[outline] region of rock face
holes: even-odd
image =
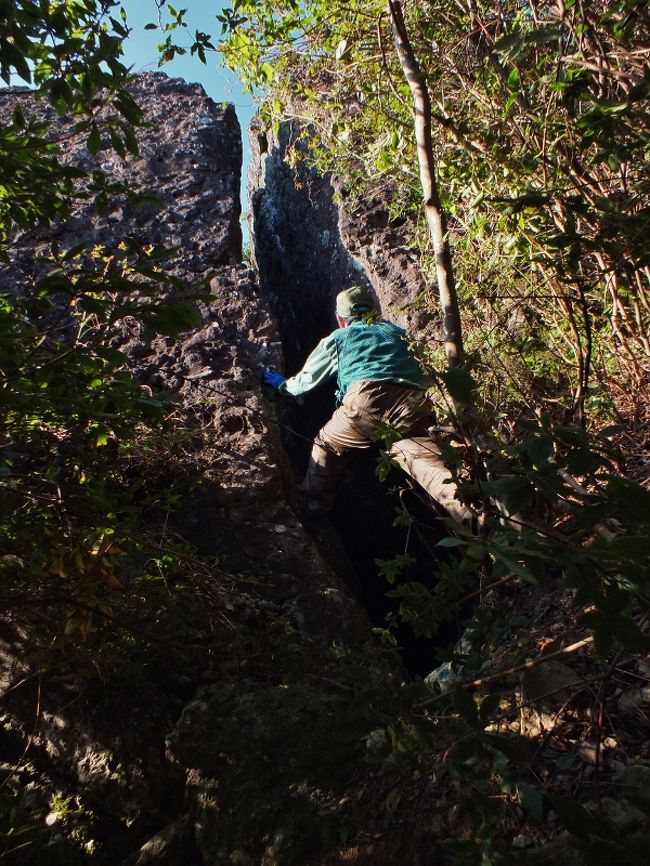
[[[280,363],[277,334],[267,306],[247,265],[222,268],[210,284],[211,301],[202,305],[203,323],[198,329],[176,341],[164,337],[153,341],[154,354],[138,360],[135,369],[142,379],[177,395],[186,407],[195,407],[211,432],[200,456],[203,464],[201,492],[192,494],[191,508],[181,510],[178,519],[185,535],[203,552],[227,555],[228,566],[235,572],[246,571],[257,576],[259,589],[285,613],[290,613],[304,637],[325,646],[338,639],[351,646],[364,640],[366,622],[359,608],[352,602],[342,581],[335,576],[296,517],[295,481],[286,464],[271,404],[262,392],[260,371],[267,363]]]
[[[251,229],[262,288],[269,300],[278,321],[289,369],[298,368],[315,343],[336,325],[333,310],[335,294],[352,283],[359,282],[371,288],[385,316],[413,332],[422,334],[429,328],[430,317],[414,307],[405,307],[427,291],[415,253],[409,249],[409,226],[405,217],[391,219],[386,202],[379,197],[354,204],[348,200],[343,186],[330,176],[322,177],[307,167],[303,159],[304,147],[297,124],[288,121],[281,124],[277,136],[254,121],[250,135],[252,156],[249,174],[249,187],[251,191]]]
[[[197,694],[196,700],[187,706],[168,742],[169,755],[191,769],[188,778],[188,793],[197,827],[197,838],[208,864],[236,863],[297,864],[319,862],[317,855],[324,834],[338,835],[335,792],[343,792],[356,763],[360,739],[367,731],[362,720],[351,711],[346,697],[325,691],[315,683],[268,685],[241,683],[207,688]],[[254,838],[242,833],[242,823],[254,829]]]
[[[240,128],[233,106],[220,107],[207,97],[201,87],[170,78],[162,73],[147,73],[138,77],[131,88],[134,99],[145,111],[148,123],[138,134],[139,154],[121,159],[111,150],[102,151],[94,159],[86,150],[85,135],[70,135],[70,123],[57,116],[52,108],[41,103],[34,103],[28,88],[10,88],[0,91],[0,121],[7,122],[16,103],[22,104],[25,115],[36,113],[52,123],[52,135],[63,140],[61,160],[66,164],[88,169],[100,168],[111,182],[128,181],[128,186],[157,199],[146,207],[137,207],[126,197],[111,198],[106,214],[97,215],[92,197],[85,204],[78,202],[70,219],[56,224],[45,232],[24,232],[15,241],[14,268],[6,278],[17,282],[31,271],[34,254],[46,240],[56,238],[63,246],[86,240],[109,247],[125,236],[149,244],[179,248],[174,264],[186,279],[196,279],[216,267],[241,260],[241,241],[239,189],[242,153]]]
[[[300,167],[300,163],[291,158],[303,151],[293,124],[283,123],[275,140],[254,125],[250,133],[252,154],[249,172],[252,218],[251,231],[261,286],[277,316],[288,366],[296,366],[302,362],[317,340],[336,324],[331,302],[340,288],[352,282],[367,282],[362,267],[344,246],[338,231],[338,214],[331,186]]]
[[[69,804],[83,802],[111,863],[231,863],[229,843],[207,831],[223,827],[224,802],[211,791],[237,784],[236,750],[258,756],[275,728],[300,741],[301,756],[287,778],[278,776],[277,784],[299,784],[304,774],[322,785],[319,757],[309,745],[309,728],[315,712],[329,732],[338,728],[337,698],[319,692],[318,677],[335,677],[336,666],[364,650],[371,637],[365,614],[335,572],[319,547],[296,518],[295,479],[283,453],[270,393],[265,393],[259,377],[262,365],[281,362],[279,334],[253,272],[242,262],[239,195],[241,145],[234,109],[213,104],[200,88],[153,73],[137,78],[132,92],[149,116],[137,157],[98,156],[104,174],[155,194],[159,202],[137,211],[126,196],[112,202],[103,216],[81,201],[68,220],[54,225],[51,231],[23,232],[14,239],[11,263],[3,267],[3,282],[16,288],[33,274],[35,253],[55,236],[63,247],[86,240],[111,248],[126,236],[141,242],[177,247],[167,266],[184,283],[206,282],[209,288],[200,306],[201,325],[177,340],[159,337],[149,344],[138,321],[124,321],[119,341],[142,385],[177,403],[179,416],[192,432],[194,448],[186,477],[172,479],[181,502],[170,517],[170,528],[219,565],[213,575],[203,573],[200,600],[181,612],[192,623],[219,619],[223,633],[208,630],[197,644],[182,650],[134,643],[110,680],[91,685],[45,677],[37,692],[30,662],[20,660],[29,645],[29,635],[8,625],[0,649],[9,696],[2,706],[3,738],[21,769],[11,777],[26,793],[20,804],[56,828],[83,821]],[[226,732],[225,706],[237,713],[254,712],[261,741],[249,749],[246,731],[230,730],[234,753],[226,759],[231,782],[222,783],[225,739],[217,750],[200,751],[216,720]],[[83,141],[54,117],[54,134],[67,133],[65,161],[93,167]],[[168,611],[143,598],[137,621],[164,633]],[[0,93],[0,120],[19,99],[26,114],[38,109],[25,89],[9,89]],[[237,659],[235,672],[210,661],[223,640],[221,656]],[[227,831],[246,818],[244,801],[233,812]],[[67,792],[62,805],[47,815],[57,791]],[[207,680],[212,683],[183,710],[196,688]],[[235,575],[227,593],[217,574]],[[164,477],[153,497],[169,494]],[[267,813],[265,832],[273,834],[273,813]],[[351,722],[348,753],[359,731]],[[25,741],[31,750],[29,764],[20,755]],[[41,708],[37,730],[33,732],[35,703]],[[239,657],[227,644],[244,641]],[[189,724],[198,705],[201,724]],[[196,848],[194,828],[198,823],[201,850]],[[257,839],[251,857],[265,843]],[[277,649],[260,651],[257,642]],[[290,814],[291,796],[282,808]],[[256,793],[273,798],[273,790]]]
[[[199,526],[206,515],[197,513],[186,519],[201,547],[219,551],[234,531],[246,537],[246,547],[232,551],[233,566],[282,563],[274,578],[282,594],[300,611],[299,599],[309,596],[308,585],[313,579],[320,595],[328,568],[304,550],[313,547],[286,501],[276,421],[261,384],[261,370],[267,363],[281,364],[280,341],[267,303],[257,286],[254,272],[241,262],[241,244],[239,192],[242,148],[239,126],[233,106],[219,107],[198,87],[156,72],[137,77],[131,91],[148,118],[139,145],[139,155],[120,160],[115,154],[98,160],[107,176],[160,199],[143,211],[134,209],[127,200],[111,201],[108,214],[98,216],[91,202],[77,204],[70,219],[41,234],[24,232],[14,240],[11,266],[5,269],[4,277],[19,286],[21,277],[33,273],[34,251],[56,236],[62,247],[90,240],[109,249],[125,236],[173,250],[168,268],[187,284],[209,279],[209,298],[200,304],[201,326],[178,339],[158,338],[148,347],[138,322],[124,321],[121,349],[130,356],[136,377],[147,387],[161,389],[186,406],[201,405],[213,426],[213,450],[204,479],[215,482],[206,511],[211,515],[209,528]],[[48,119],[54,119],[53,135],[66,137],[65,163],[90,168],[95,164],[85,149],[85,135],[75,135],[45,108]],[[16,99],[22,103],[26,114],[41,110],[24,87],[2,90],[0,117],[10,115]],[[328,629],[327,615],[300,613],[323,638]],[[334,617],[338,635],[346,619],[343,602]],[[327,597],[333,600],[341,588],[327,587]],[[315,565],[318,576],[303,567],[304,560]],[[290,490],[294,479],[286,479]]]

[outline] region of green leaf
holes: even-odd
[[[494,480],[485,485],[487,491],[503,502],[510,513],[514,513],[522,509],[529,508],[534,501],[535,493],[534,488],[529,479],[521,475],[511,475],[503,474],[503,476]]]
[[[62,103],[67,108],[72,106],[74,100],[72,91],[66,80],[62,78],[53,81],[50,88],[52,103]]]
[[[172,299],[164,302],[157,309],[150,309],[143,313],[142,317],[146,324],[159,333],[169,336],[177,336],[184,331],[188,331],[198,326],[201,320],[200,314],[197,308],[189,302],[177,299]]]
[[[553,453],[554,448],[552,436],[549,434],[545,434],[526,441],[526,451],[533,466],[538,468],[546,463]]]
[[[78,304],[79,308],[88,313],[92,313],[103,318],[106,314],[109,301],[105,300],[84,296],[79,299]]]
[[[592,473],[599,469],[603,464],[602,458],[590,451],[586,450],[578,450],[570,454],[567,459],[567,469],[571,475],[578,476]]]
[[[23,53],[15,48],[11,43],[3,38],[2,45],[2,55],[3,66],[6,62],[15,69],[16,73],[25,81],[31,85],[32,80],[31,71]]]
[[[524,35],[520,32],[516,31],[500,38],[494,45],[494,49],[506,62],[514,59],[519,55],[525,44],[525,40]]]
[[[495,692],[486,696],[481,702],[479,710],[479,718],[482,723],[487,723],[492,715],[499,706],[501,701],[501,695],[497,692]]]
[[[461,367],[454,367],[440,374],[452,399],[459,403],[468,405],[472,402],[474,392],[477,386],[475,381],[467,370]]]
[[[650,94],[650,69],[646,68],[643,79],[633,87],[630,90],[628,94],[628,99],[631,101],[638,101],[646,99]]]
[[[17,103],[13,110],[12,119],[12,123],[18,127],[24,129],[26,125],[24,114],[21,106]]]
[[[512,738],[497,734],[487,733],[482,731],[479,735],[482,742],[504,755],[510,760],[515,762],[524,763],[528,762],[531,756],[529,750],[521,738]]]
[[[609,153],[607,156],[607,162],[611,170],[615,172],[619,171],[623,163],[623,159],[616,153]]]
[[[542,25],[542,26],[526,34],[525,39],[526,43],[540,45],[561,39],[563,35],[563,30],[561,25]]]
[[[520,77],[518,69],[515,66],[510,72],[508,76],[507,83],[509,88],[513,91],[518,91],[520,88]]]
[[[437,542],[436,547],[451,548],[458,547],[464,544],[466,540],[455,537],[448,537],[444,538]]]
[[[64,261],[68,262],[73,260],[76,258],[84,251],[88,248],[88,241],[81,241],[69,248],[64,252],[62,257]]]
[[[604,838],[616,838],[617,834],[614,827],[610,823],[602,814],[597,814],[587,809],[574,801],[556,794],[547,793],[546,797],[552,807],[558,814],[566,829],[573,835],[581,839],[587,840],[592,835]]]
[[[518,784],[517,791],[521,805],[528,816],[541,823],[543,819],[543,812],[544,796],[543,792],[527,783],[523,782]]]
[[[137,125],[142,122],[143,116],[143,112],[132,97],[128,93],[122,92],[115,98],[115,104],[121,114],[130,124]]]
[[[109,134],[110,138],[113,149],[118,153],[118,155],[124,159],[126,156],[126,148],[123,140],[119,134],[114,128],[109,128]]]
[[[375,559],[375,563],[381,576],[383,576],[390,585],[394,584],[398,576],[407,568],[416,561],[410,554],[403,553],[397,555],[390,560]]]
[[[476,732],[462,737],[457,740],[452,749],[452,755],[454,763],[463,763],[475,757],[480,757],[484,754],[484,750],[476,734]]]
[[[139,148],[137,138],[130,126],[124,125],[122,130],[126,147],[129,153],[135,156],[137,156],[139,152]]]
[[[607,490],[608,496],[618,503],[631,514],[638,519],[646,523],[650,523],[650,492],[635,482],[619,477],[613,476],[608,479]]]
[[[508,556],[506,556],[499,550],[494,553],[496,559],[504,564],[509,571],[521,577],[529,583],[536,585],[538,581],[531,570],[525,565]]]

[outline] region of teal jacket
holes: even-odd
[[[341,402],[351,384],[361,380],[392,382],[418,388],[426,388],[426,382],[424,374],[408,347],[406,331],[388,321],[363,321],[351,322],[347,327],[338,329],[321,340],[307,359],[302,369],[297,375],[286,380],[280,390],[296,397],[337,376],[337,405]]]

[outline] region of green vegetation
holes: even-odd
[[[648,31],[647,4],[633,0],[605,0],[589,3],[504,2],[497,5],[470,1],[454,3],[414,2],[405,6],[406,30],[432,103],[433,153],[442,205],[447,211],[468,351],[481,351],[482,362],[491,368],[490,386],[504,399],[509,391],[517,403],[534,409],[543,398],[557,397],[579,422],[590,407],[612,412],[612,403],[628,417],[641,405],[634,400],[647,368],[650,306],[646,238],[648,231],[648,75],[643,46]],[[389,7],[381,0],[371,3],[284,2],[271,4],[238,0],[220,16],[226,39],[221,51],[250,87],[266,93],[264,110],[270,123],[292,115],[304,122],[304,134],[317,142],[312,159],[348,178],[353,189],[389,192],[398,211],[418,210],[423,190],[418,178],[412,97],[392,41]],[[430,241],[420,234],[415,239],[426,253]]]
[[[131,754],[136,767],[148,736],[164,752],[155,724],[177,716],[204,676],[212,683],[170,747],[198,777],[195,806],[215,833],[204,845],[232,863],[301,864],[309,854],[362,847],[366,823],[380,834],[377,803],[391,786],[406,791],[381,811],[384,832],[407,816],[415,779],[445,779],[450,815],[424,853],[455,864],[530,862],[514,845],[515,827],[541,828],[551,813],[589,863],[647,863],[648,840],[603,817],[603,787],[610,783],[643,818],[649,805],[641,783],[597,775],[618,674],[642,677],[633,666],[650,648],[646,623],[650,585],[650,502],[636,441],[647,435],[650,286],[648,252],[648,4],[637,0],[482,3],[417,1],[405,6],[403,26],[433,113],[429,163],[449,235],[463,327],[464,365],[440,374],[441,410],[464,446],[447,452],[460,487],[486,519],[479,537],[460,529],[440,546],[459,549],[435,589],[400,578],[410,552],[379,564],[405,619],[418,634],[430,635],[470,596],[480,572],[483,596],[499,585],[539,593],[525,610],[474,608],[463,649],[452,653],[460,685],[449,691],[401,681],[377,649],[362,664],[333,648],[325,660],[295,632],[287,617],[249,591],[250,575],[234,577],[164,530],[178,487],[193,486],[186,455],[205,443],[205,430],[186,416],[167,424],[167,406],[136,385],[116,344],[121,320],[132,315],[153,333],[177,333],[197,322],[192,305],[165,297],[180,287],[164,267],[167,252],[123,242],[112,247],[41,245],[30,272],[0,295],[0,572],[15,643],[24,647],[24,681],[36,708],[47,677],[65,694],[67,676],[100,717],[131,716],[134,693],[146,707]],[[220,14],[223,57],[263,99],[262,115],[270,125],[296,117],[312,150],[294,152],[321,170],[336,168],[354,195],[382,191],[394,211],[410,218],[413,238],[433,283],[439,246],[419,208],[426,185],[418,166],[412,93],[389,23],[401,14],[396,3],[237,0]],[[100,169],[66,168],[53,130],[57,115],[72,118],[92,157],[102,150],[135,154],[142,114],[127,92],[128,73],[119,59],[128,25],[116,2],[92,0],[0,1],[0,73],[7,84],[17,75],[54,108],[51,124],[16,111],[0,131],[0,255],[8,267],[14,233],[54,226],[81,200],[106,213],[112,196],[125,194],[138,207],[137,191],[120,188]],[[33,798],[20,793],[22,749],[33,744],[30,732],[4,732],[16,765],[6,767],[0,804],[0,858],[24,864],[41,844],[53,862],[118,862],[152,830],[132,804],[124,807],[115,851],[96,843],[98,811],[48,778]],[[597,654],[581,661],[579,689],[557,686],[595,756],[595,783],[566,781],[579,741],[547,757],[549,733],[524,727],[523,718],[535,701],[516,680],[544,662],[536,645],[513,638],[551,594],[577,651],[593,646]],[[196,593],[198,585],[220,594],[224,584],[248,606],[241,615],[227,607],[217,627]],[[186,13],[159,2],[171,14],[161,47],[163,60],[174,56]],[[113,768],[108,752],[101,764],[128,786],[131,768]],[[200,32],[190,48],[204,61],[211,39]],[[514,520],[504,527],[493,510],[497,499]],[[167,820],[178,817],[171,804],[155,803]],[[568,648],[547,620],[558,654]],[[482,663],[493,650],[501,663],[486,671]]]
[[[153,202],[109,178],[94,155],[113,151],[118,159],[137,152],[137,129],[143,114],[127,91],[129,75],[120,59],[127,28],[119,6],[111,2],[9,2],[0,3],[0,73],[6,84],[31,83],[37,98],[52,107],[33,117],[17,105],[0,129],[0,265],[3,275],[0,308],[0,567],[7,644],[24,659],[20,670],[3,670],[4,701],[11,701],[17,688],[34,714],[35,731],[6,730],[3,734],[2,800],[0,804],[0,857],[12,862],[32,862],[33,850],[44,849],[39,862],[87,862],[93,855],[92,837],[85,835],[83,811],[45,775],[36,790],[22,790],[26,778],[21,751],[32,757],[34,738],[41,724],[41,694],[54,693],[69,676],[78,699],[98,679],[107,683],[120,665],[122,681],[132,675],[140,656],[139,643],[149,646],[149,627],[137,613],[142,593],[165,624],[165,641],[185,640],[189,629],[184,625],[185,593],[192,575],[178,546],[172,550],[174,569],[183,573],[172,592],[165,581],[156,526],[142,521],[145,511],[158,508],[143,489],[136,464],[151,455],[159,429],[165,429],[165,406],[134,382],[125,356],[118,348],[123,318],[134,315],[148,334],[175,334],[199,321],[193,304],[166,298],[180,286],[164,267],[169,252],[118,240],[108,249],[84,243],[69,246],[38,240],[70,216],[76,205],[91,205],[102,215],[118,195],[137,208]],[[86,141],[88,159],[73,164],[63,159],[68,139],[60,135],[59,116]],[[27,266],[16,268],[12,256],[16,236],[35,231],[34,255]],[[196,630],[205,621],[194,611]],[[56,817],[46,822],[50,804]]]
[[[485,589],[515,578],[549,588],[572,601],[581,635],[613,664],[623,651],[646,653],[650,494],[624,474],[645,480],[643,455],[634,444],[635,429],[647,430],[650,287],[646,241],[649,225],[647,166],[650,142],[648,65],[644,54],[649,25],[646,2],[546,3],[405,3],[383,3],[268,3],[239,0],[221,14],[226,59],[250,88],[264,94],[262,115],[270,126],[294,117],[304,130],[294,158],[344,177],[353,195],[384,193],[395,215],[415,216],[412,239],[433,279],[441,251],[423,225],[431,196],[422,175],[422,149],[430,146],[436,191],[447,216],[467,355],[467,371],[440,377],[447,418],[464,447],[447,452],[466,495],[488,518],[481,540],[465,532],[445,543],[462,549],[462,562],[447,569],[435,590],[397,578],[410,559],[407,551],[380,565],[405,618],[419,634],[432,634],[471,588],[476,569],[482,570]],[[638,860],[644,847],[622,851],[623,838],[605,822],[599,829],[587,813],[565,807],[549,787],[548,797],[589,856]],[[486,835],[477,849],[456,852],[468,862],[501,862],[506,853],[491,850],[489,801],[498,795],[499,774],[487,769],[482,794],[473,786]],[[544,792],[530,787],[530,760],[509,773],[527,808],[541,816]],[[473,654],[464,660],[467,677],[491,640],[484,611],[469,628]],[[474,774],[496,744],[480,733],[461,740],[469,749],[460,759]],[[455,710],[481,732],[488,720],[490,701],[480,717],[458,692]],[[496,499],[515,518],[516,530],[499,527],[492,515]],[[409,41],[413,63],[405,64],[399,39]],[[413,79],[426,88],[429,106],[413,88]],[[516,748],[509,739],[499,760]]]

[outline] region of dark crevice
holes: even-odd
[[[293,126],[283,125],[274,144],[258,149],[259,169],[256,188],[252,196],[253,226],[252,241],[262,289],[275,315],[285,360],[285,375],[296,374],[317,342],[335,327],[334,303],[337,292],[354,282],[368,282],[359,264],[341,242],[338,229],[338,212],[331,184],[303,167],[294,172],[285,156],[295,144]],[[390,489],[406,484],[406,477],[395,469],[386,482],[380,484],[375,472],[379,449],[373,448],[349,454],[331,521],[346,554],[355,569],[357,587],[349,587],[363,605],[375,627],[386,627],[387,617],[395,617],[399,601],[385,596],[392,589],[380,574],[375,560],[388,560],[407,551],[416,562],[402,573],[400,580],[417,581],[430,588],[435,584],[442,551],[434,547],[446,531],[433,512],[411,496],[409,508],[417,521],[418,531],[394,523],[401,497]],[[306,394],[299,405],[293,398],[278,397],[278,410],[284,431],[283,443],[299,479],[304,474],[313,437],[331,415],[335,405],[333,384]],[[395,627],[405,665],[412,674],[426,674],[436,665],[435,650],[457,638],[458,626],[453,624],[431,639],[416,639],[410,626]]]

